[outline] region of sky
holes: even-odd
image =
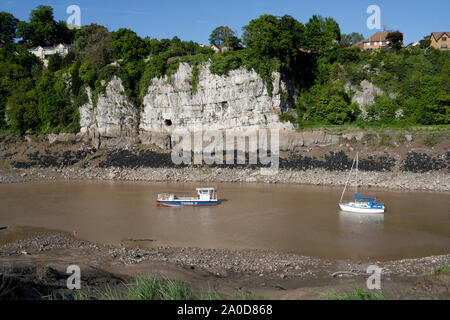
[[[53,7],[56,20],[67,20],[70,15],[65,12],[69,5],[78,5],[81,10],[81,25],[96,23],[106,26],[112,31],[122,28],[130,28],[142,37],[160,38],[170,38],[177,36],[183,40],[207,44],[210,33],[215,27],[227,25],[241,35],[243,26],[247,25],[250,20],[265,14],[280,16],[288,14],[305,24],[313,14],[319,14],[325,17],[332,17],[339,23],[342,33],[360,32],[367,38],[378,30],[369,30],[366,23],[370,15],[365,12],[370,5],[378,5],[381,10],[381,26],[389,30],[401,30],[404,34],[405,44],[420,40],[433,32],[450,31],[450,1],[446,0],[370,0],[240,0],[136,0],[55,0],[51,1],[41,0],[0,0],[0,10],[11,13],[20,20],[28,20],[31,10],[40,5],[49,5]]]

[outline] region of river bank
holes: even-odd
[[[436,276],[426,275],[432,270],[450,264],[450,254],[445,255],[383,262],[376,261],[363,263],[357,261],[324,259],[264,250],[231,250],[161,247],[149,249],[138,248],[139,239],[131,239],[127,245],[118,247],[93,243],[76,238],[69,234],[53,231],[47,231],[16,227],[1,231],[0,262],[3,267],[1,279],[11,281],[22,281],[23,286],[18,289],[25,298],[33,299],[40,298],[25,288],[31,287],[44,294],[67,293],[64,281],[67,277],[64,269],[69,265],[76,264],[80,266],[82,273],[82,285],[91,289],[105,288],[116,289],[136,276],[155,275],[180,279],[200,288],[213,289],[226,294],[240,290],[254,293],[276,299],[320,299],[324,293],[356,286],[365,287],[366,271],[367,267],[373,264],[383,268],[382,275],[383,290],[389,293],[391,299],[418,298],[450,298],[448,287],[450,277],[444,274]]]
[[[126,169],[114,168],[37,168],[21,169],[17,171],[8,171],[0,170],[0,183],[14,183],[45,180],[91,180],[114,181],[178,182],[227,183],[271,183],[294,184],[325,186],[343,186],[348,178],[348,172],[329,171],[322,169],[300,171],[288,170],[280,170],[274,175],[263,175],[259,169],[198,168],[146,168]],[[443,172],[412,173],[408,172],[360,172],[360,186],[396,190],[417,190],[446,192],[450,191],[450,174]]]
[[[135,142],[128,144],[114,143],[114,139],[98,150],[91,142],[82,140],[78,135],[65,134],[42,136],[2,136],[0,140],[0,183],[9,183],[40,180],[100,180],[190,182],[233,182],[278,183],[339,186],[344,185],[356,151],[360,153],[360,182],[362,187],[377,187],[385,189],[442,191],[447,193],[450,189],[450,142],[447,131],[434,133],[424,133],[420,131],[408,133],[396,131],[379,133],[380,132],[350,131],[337,134],[329,134],[322,132],[291,133],[284,135],[278,165],[273,166],[276,170],[274,175],[264,175],[261,170],[270,165],[262,165],[259,158],[256,164],[249,164],[249,154],[234,152],[231,164],[196,165],[188,164],[175,165],[172,160],[171,151],[162,149],[154,145],[145,145]],[[238,156],[245,160],[245,164],[237,164]],[[224,152],[223,161],[229,160]]]

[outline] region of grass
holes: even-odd
[[[395,146],[391,143],[391,136],[390,136],[386,134],[382,134],[380,139],[379,144],[380,146],[393,147]]]
[[[404,134],[398,134],[396,137],[396,141],[401,144],[404,144],[407,140]]]
[[[445,265],[431,270],[425,273],[424,275],[439,275],[443,274],[450,275],[450,265]]]
[[[327,300],[385,300],[387,299],[385,295],[382,291],[371,291],[356,287],[343,292],[333,292],[325,294],[324,297]]]
[[[69,296],[52,295],[41,297],[47,300],[89,300],[93,299],[104,300],[132,300],[137,301],[170,300],[255,300],[264,299],[264,297],[260,297],[253,294],[242,291],[238,291],[232,296],[227,296],[212,290],[200,292],[192,289],[186,282],[167,278],[161,278],[152,276],[136,278],[133,282],[124,285],[124,290],[119,290],[108,287],[102,290],[75,291]]]
[[[429,133],[424,135],[423,141],[424,145],[425,145],[429,147],[433,147],[443,140],[443,138],[448,138],[448,134],[444,133],[436,133],[432,132],[434,133]]]

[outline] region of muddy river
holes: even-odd
[[[245,248],[268,249],[326,258],[369,260],[385,260],[445,254],[450,252],[450,193],[406,192],[375,190],[361,190],[361,194],[375,196],[384,201],[388,209],[384,216],[341,213],[338,207],[341,188],[288,185],[250,184],[209,184],[219,189],[220,206],[203,208],[172,208],[154,207],[157,193],[173,192],[183,195],[194,195],[196,187],[207,187],[203,184],[196,184],[113,182],[83,182],[38,182],[18,184],[0,184],[0,226],[29,226],[73,232],[80,238],[101,243],[119,245],[129,239],[148,240],[136,243],[148,246],[166,246],[240,249]]]

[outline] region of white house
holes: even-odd
[[[66,44],[58,44],[60,45],[49,47],[43,47],[39,46],[34,48],[32,48],[28,51],[33,54],[39,58],[44,62],[44,66],[47,67],[48,65],[48,61],[49,57],[53,55],[58,54],[64,57],[70,52],[74,49],[74,46]]]

